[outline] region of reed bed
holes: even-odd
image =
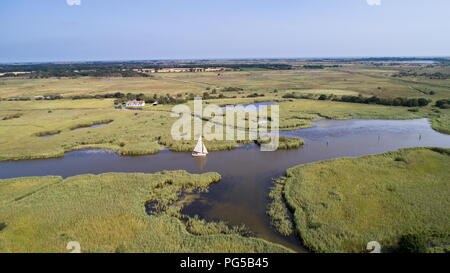
[[[3,227],[0,231],[0,252],[68,252],[65,247],[69,241],[79,241],[82,252],[262,252],[289,252],[286,248],[257,238],[240,236],[241,227],[229,227],[222,223],[210,223],[197,218],[180,219],[180,206],[173,201],[179,199],[181,190],[190,191],[201,189],[206,190],[209,184],[220,181],[220,175],[216,173],[190,174],[185,171],[164,171],[152,174],[134,173],[109,173],[98,175],[81,175],[63,179],[59,177],[37,177],[0,180],[0,223]],[[145,204],[157,200],[164,206],[163,212],[156,215],[146,213]]]
[[[368,241],[378,241],[382,246],[384,251],[395,251],[402,236],[412,233],[425,239],[429,252],[446,251],[450,249],[449,241],[450,235],[450,217],[448,213],[450,188],[450,170],[449,149],[433,148],[414,148],[355,158],[343,158],[296,166],[287,170],[286,177],[277,181],[269,196],[272,200],[268,212],[275,227],[285,236],[294,232],[300,237],[306,247],[315,252],[364,252]]]
[[[171,135],[172,124],[178,119],[171,116],[172,105],[162,105],[155,107],[148,107],[141,111],[122,110],[114,109],[113,99],[91,99],[89,100],[27,101],[18,101],[10,102],[0,101],[0,116],[7,115],[12,111],[21,113],[21,117],[16,119],[0,120],[0,161],[61,157],[66,152],[89,147],[102,148],[118,152],[119,155],[143,155],[157,153],[161,145],[173,151],[187,152],[193,149],[197,140],[174,140]],[[369,118],[386,119],[399,119],[430,118],[433,128],[437,129],[442,132],[449,132],[449,117],[450,109],[440,109],[438,113],[432,111],[428,108],[417,112],[410,112],[404,107],[395,107],[337,102],[296,99],[296,100],[279,103],[280,113],[280,130],[290,130],[311,127],[314,120],[329,119]],[[208,150],[213,151],[234,149],[239,143],[247,143],[251,142],[248,138],[242,141],[230,140],[205,140]],[[230,104],[234,99],[216,100],[205,101],[205,103]],[[254,99],[244,98],[235,101],[243,104],[255,102]],[[105,123],[110,124],[96,128],[85,128],[81,130],[72,130],[81,127],[87,127]],[[244,130],[248,131],[248,123],[249,115],[245,115],[246,123]],[[227,127],[220,121],[217,126],[222,126],[225,135]],[[53,135],[49,138],[39,137]],[[277,97],[266,97],[270,100]],[[267,119],[271,118],[270,110]],[[236,129],[237,118],[233,129]],[[192,101],[187,104],[192,107]],[[280,148],[289,148],[285,145]]]

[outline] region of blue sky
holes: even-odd
[[[177,1],[173,0],[38,0],[2,0],[0,4],[0,62],[112,60],[229,58],[328,57],[377,56],[450,56],[450,0],[294,0],[290,1],[242,0],[238,1],[192,0]]]

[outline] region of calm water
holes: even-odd
[[[267,106],[278,103],[276,102],[270,101],[272,102],[259,102],[246,105],[238,105],[234,106],[234,110],[244,111],[245,110],[250,111],[250,109],[246,109],[246,107],[252,105],[250,106],[255,106],[255,109],[253,110],[257,111],[259,110],[261,106]],[[226,107],[221,107],[221,110],[226,110]]]
[[[90,126],[81,127],[73,129],[70,131],[75,131],[83,129],[94,128],[100,127],[103,126],[110,124],[108,123],[100,123],[102,124],[97,124]]]
[[[209,220],[225,220],[232,224],[245,224],[258,236],[273,242],[279,243],[298,251],[303,250],[299,242],[294,236],[282,237],[271,228],[269,219],[265,213],[268,203],[268,192],[272,184],[272,179],[284,175],[286,169],[299,164],[340,157],[381,153],[390,150],[419,146],[433,146],[450,148],[450,136],[434,132],[426,119],[396,121],[388,120],[326,120],[315,122],[316,127],[280,133],[289,137],[297,136],[305,140],[305,146],[297,150],[269,152],[260,152],[256,145],[243,146],[231,151],[212,152],[204,159],[193,158],[189,153],[175,153],[163,150],[156,155],[133,157],[119,157],[116,153],[99,150],[83,150],[66,153],[64,158],[0,163],[0,178],[6,178],[28,176],[57,175],[65,177],[81,174],[92,173],[97,174],[107,172],[144,172],[149,173],[164,170],[183,169],[193,173],[214,171],[222,174],[222,179],[219,183],[211,185],[208,193],[199,194],[190,204],[185,206],[182,212],[192,215],[197,214]]]
[[[374,63],[392,63],[409,64],[433,64],[437,62],[433,60],[411,60],[407,61],[395,60],[390,60],[386,61],[374,61]]]
[[[56,133],[56,134],[47,135],[43,136],[39,136],[42,138],[50,138],[59,134],[60,133]]]

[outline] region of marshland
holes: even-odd
[[[401,236],[412,233],[426,240],[427,252],[447,252],[450,228],[448,224],[449,157],[450,140],[448,63],[440,59],[430,63],[375,64],[368,62],[311,64],[299,61],[287,61],[277,70],[263,62],[257,68],[242,64],[243,68],[217,72],[138,72],[146,75],[104,77],[79,75],[42,77],[34,73],[0,78],[0,161],[0,252],[64,252],[67,241],[79,241],[86,252],[363,252],[368,241],[378,240],[388,252],[396,251]],[[280,108],[280,148],[273,152],[261,152],[258,145],[262,141],[204,141],[210,153],[206,159],[193,159],[190,154],[197,140],[173,140],[170,127],[178,119],[170,114],[176,103],[193,106],[192,97],[202,97],[204,105],[268,105]],[[116,109],[117,105],[134,97],[149,101],[141,110]],[[150,101],[166,101],[154,107]],[[429,77],[438,72],[448,77]],[[35,99],[38,95],[53,99]]]

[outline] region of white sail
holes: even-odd
[[[201,135],[194,149],[194,152],[198,153],[202,153],[202,148],[203,144],[202,142],[202,138]]]
[[[205,145],[203,143],[203,152],[204,154],[208,154],[208,152]]]

